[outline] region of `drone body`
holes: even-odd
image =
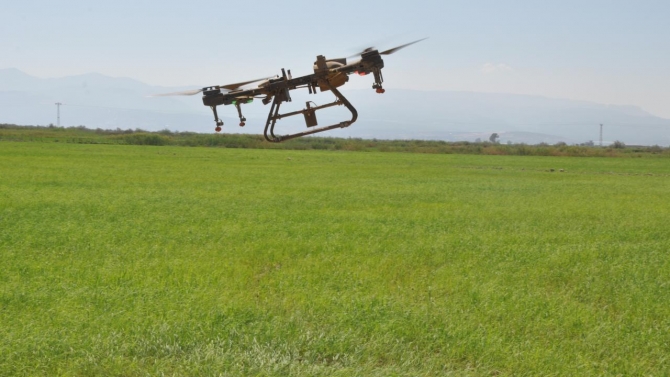
[[[242,113],[241,105],[250,103],[257,98],[261,98],[264,105],[272,103],[264,131],[264,137],[271,142],[277,142],[338,128],[347,127],[355,122],[357,118],[357,111],[345,97],[336,89],[349,81],[349,75],[356,74],[363,76],[373,73],[374,79],[373,89],[380,94],[385,92],[382,85],[383,77],[381,72],[384,67],[384,62],[381,55],[389,55],[420,40],[381,52],[369,47],[360,54],[361,58],[351,63],[347,63],[347,58],[327,59],[321,55],[317,56],[313,69],[315,73],[299,77],[293,78],[290,71],[282,70],[282,75],[277,77],[226,85],[206,87],[199,90],[185,92],[164,94],[162,95],[191,95],[203,93],[202,101],[204,105],[210,107],[213,112],[217,132],[221,131],[223,123],[219,118],[217,111],[217,106],[224,105],[235,105],[240,119],[240,126],[244,126],[246,120]],[[335,101],[324,105],[313,107],[307,101],[305,109],[283,114],[279,113],[280,104],[291,101],[290,91],[304,88],[308,90],[310,94],[316,94],[317,90],[322,92],[331,91],[336,97]],[[351,112],[351,119],[327,126],[317,127],[316,111],[326,108],[343,105]],[[303,114],[308,131],[285,135],[276,135],[274,131],[277,120]],[[240,88],[250,83],[259,82],[255,88],[247,89]]]

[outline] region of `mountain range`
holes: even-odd
[[[591,102],[513,94],[389,89],[381,96],[370,90],[347,90],[345,85],[341,91],[359,111],[358,121],[348,128],[320,134],[326,136],[390,139],[425,139],[455,141],[464,140],[487,140],[492,133],[499,133],[501,142],[548,143],[565,142],[571,144],[592,141],[598,144],[600,124],[603,124],[603,144],[618,140],[630,145],[670,145],[670,120],[655,116],[637,107],[599,104]],[[183,97],[149,97],[154,94],[193,88],[152,86],[130,78],[114,78],[95,73],[48,79],[33,77],[17,69],[0,69],[0,123],[31,125],[57,124],[55,102],[60,102],[61,125],[111,129],[131,129],[213,132],[214,124],[210,110],[202,105],[199,96]],[[269,108],[258,101],[243,108],[247,121],[246,128],[238,128],[235,108],[225,107],[219,109],[225,123],[224,132],[261,133]],[[329,92],[315,95],[294,91],[292,103],[282,105],[282,112],[302,109],[306,100],[324,104],[335,98]],[[321,126],[350,118],[346,109],[340,106],[316,113]],[[276,128],[281,133],[305,129],[301,116],[280,120]]]

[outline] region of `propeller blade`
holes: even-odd
[[[154,97],[173,96],[190,96],[195,95],[202,92],[204,90],[202,89],[197,89],[195,90],[191,90],[176,92],[157,94],[152,95],[149,97]]]
[[[263,78],[232,84],[220,85],[216,86],[217,89],[221,89],[225,92],[229,92],[238,89],[243,86],[256,82],[268,79],[271,77]],[[203,89],[198,89],[176,92],[167,93],[151,95],[150,97],[177,96],[190,96],[198,94],[203,92],[205,88],[201,88]]]
[[[238,89],[243,86],[256,82],[268,79],[272,77],[264,77],[266,78],[262,78],[233,84],[219,85],[218,88],[225,89],[229,91],[232,91]]]
[[[358,53],[347,57],[347,59],[353,58],[354,57],[359,56],[368,51],[370,51],[374,49],[374,47],[367,47],[362,51]]]
[[[394,53],[404,48],[424,40],[428,38],[423,38],[418,40],[390,49],[379,53],[381,54],[379,55],[389,55]]]
[[[380,55],[389,55],[394,53],[406,47],[424,40],[429,38],[423,38],[400,46],[399,46],[380,52]],[[358,53],[347,57],[347,59],[362,55],[363,53],[374,50],[376,48],[374,47],[369,47]]]

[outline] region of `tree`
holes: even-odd
[[[625,148],[625,144],[622,142],[617,140],[610,146],[617,149],[621,149]]]
[[[492,143],[496,143],[498,138],[499,138],[499,135],[497,133],[493,133],[490,137],[489,139]]]

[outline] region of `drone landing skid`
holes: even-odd
[[[335,101],[331,103],[315,107],[311,107],[307,103],[307,108],[302,110],[279,115],[279,110],[280,106],[283,101],[281,95],[275,95],[268,117],[265,127],[264,136],[267,141],[274,142],[280,142],[291,139],[304,136],[326,131],[337,128],[344,128],[349,126],[355,122],[358,116],[356,109],[351,104],[338,90],[325,80],[325,86],[331,90],[336,97]],[[352,116],[350,120],[327,126],[312,129],[307,131],[291,134],[278,136],[274,134],[274,130],[277,120],[284,118],[301,114],[305,115],[305,120],[307,127],[317,126],[315,114],[317,110],[339,105],[343,105],[351,112]]]
[[[216,132],[220,132],[224,123],[219,119],[218,114],[216,107],[217,106],[211,106],[211,108],[213,112],[215,120],[216,126],[215,130]]]

